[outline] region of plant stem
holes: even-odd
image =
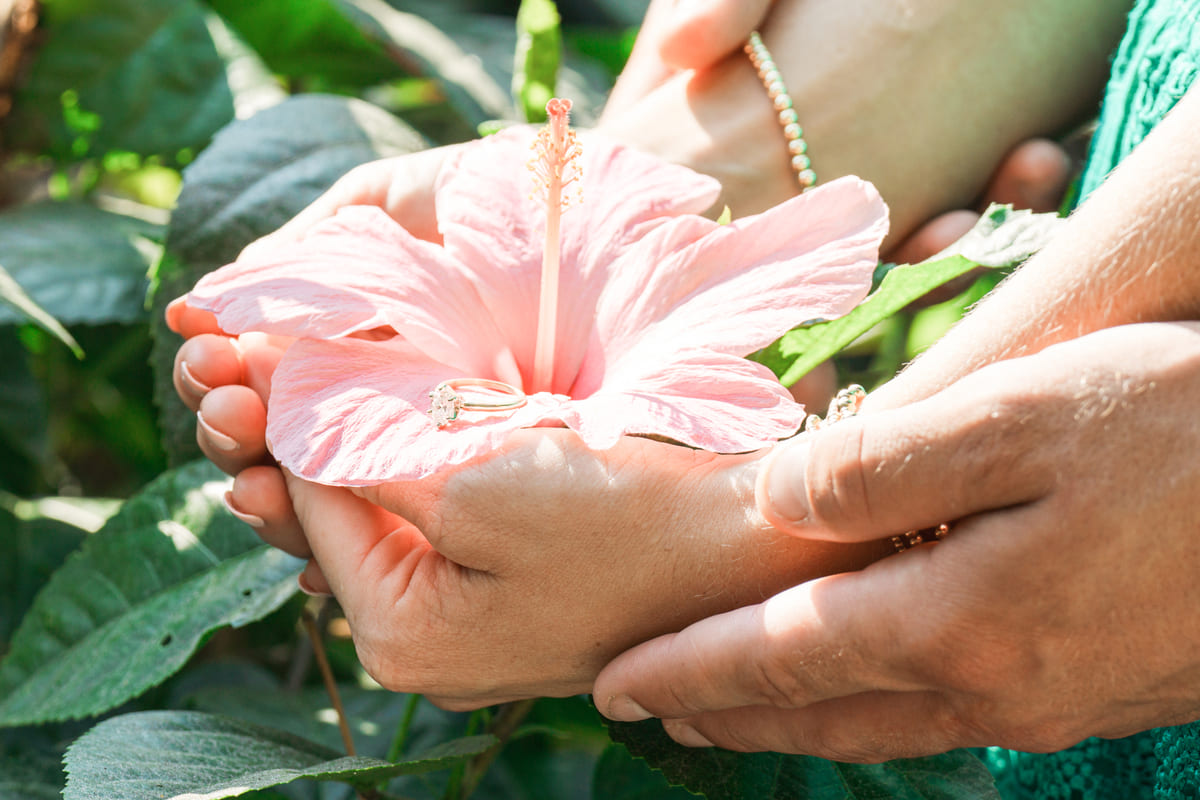
[[[337,716],[339,727],[347,755],[355,756],[356,752],[353,740],[339,692],[322,643],[316,619],[307,607],[303,610],[301,618],[311,643],[316,661]]]
[[[509,739],[528,715],[536,702],[535,698],[502,705],[488,729],[488,733],[496,736],[499,741],[490,748],[472,759],[467,766],[458,793],[459,800],[466,800],[475,790],[494,761]]]
[[[414,716],[422,696],[418,694],[411,694],[406,704],[401,721],[387,754],[386,760],[390,762],[397,762],[404,749]]]

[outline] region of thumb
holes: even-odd
[[[703,69],[711,66],[744,44],[750,33],[762,25],[773,0],[687,0],[678,4],[672,13],[664,22],[659,50],[663,62],[680,69]]]
[[[836,541],[866,541],[951,522],[972,514],[1031,501],[1049,492],[1056,477],[1048,459],[1035,457],[1049,438],[1050,409],[1043,408],[1036,392],[1020,392],[1021,362],[1009,360],[978,371],[932,397],[904,407],[846,419],[780,445],[769,455],[757,481],[758,510],[778,529],[798,536]]]

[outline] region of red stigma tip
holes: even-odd
[[[564,98],[553,98],[546,104],[546,111],[550,118],[565,116],[569,113],[572,107],[572,100]]]

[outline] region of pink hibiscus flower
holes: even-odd
[[[581,152],[565,125],[567,103],[561,103],[545,132],[516,128],[465,146],[443,167],[435,195],[442,245],[418,239],[376,207],[350,207],[318,225],[299,242],[252,254],[205,277],[189,296],[189,304],[214,311],[228,333],[258,331],[295,337],[273,376],[267,439],[279,463],[303,478],[333,485],[366,485],[417,478],[490,452],[514,429],[542,425],[567,426],[592,449],[607,449],[627,434],[649,434],[717,452],[746,452],[796,433],[805,413],[765,367],[743,359],[803,321],[844,315],[866,296],[887,224],[887,210],[872,185],[851,177],[831,182],[761,214],[722,225],[698,215],[715,203],[720,186],[712,179],[620,146],[594,139]],[[501,381],[528,398],[517,410],[464,410],[452,421],[431,418],[430,396],[436,386],[455,379]]]

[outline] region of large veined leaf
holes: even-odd
[[[265,616],[294,594],[301,562],[262,543],[255,533],[225,510],[220,500],[229,483],[212,465],[202,462],[163,475],[130,500],[68,559],[38,595],[13,638],[10,651],[0,664],[0,725],[12,726],[86,717],[108,710],[152,687],[180,669],[208,632],[225,625],[240,626]]]
[[[128,150],[144,154],[173,155],[182,148],[201,148],[218,129],[235,116],[234,100],[223,60],[211,33],[208,12],[195,0],[45,0],[44,5],[45,44],[34,59],[28,80],[18,93],[7,135],[17,147],[49,151],[62,158],[81,155],[83,151]]]
[[[44,202],[22,205],[0,214],[0,247],[6,271],[39,306],[63,324],[125,322],[144,319],[147,270],[159,253],[155,240],[162,240],[162,228],[137,218],[107,211],[81,202]],[[22,315],[0,304],[0,324],[17,322]]]
[[[671,784],[680,785],[711,800],[790,800],[795,797],[816,800],[972,800],[1000,799],[991,776],[982,762],[964,749],[926,758],[906,759],[869,765],[839,763],[813,757],[770,753],[737,753],[716,748],[686,748],[670,739],[656,719],[640,723],[610,723],[610,736],[627,747],[629,751],[663,773]]]
[[[157,270],[152,319],[155,342],[152,361],[156,374],[156,397],[161,411],[166,449],[175,464],[200,456],[194,440],[194,416],[183,407],[172,389],[171,370],[180,339],[162,323],[162,311],[170,300],[189,290],[206,273],[236,258],[246,244],[277,229],[353,167],[370,160],[411,152],[425,146],[421,137],[394,117],[365,102],[341,97],[309,95],[295,97],[223,129],[209,147],[184,172],[184,184],[167,234],[167,254]]]
[[[453,740],[396,763],[363,757],[344,757],[326,747],[283,732],[229,718],[195,712],[158,711],[124,715],[100,723],[71,746],[65,760],[68,778],[64,796],[67,800],[109,800],[118,796],[123,800],[216,800],[305,778],[369,786],[389,777],[446,769],[480,753],[497,743],[495,737],[484,735]]]
[[[888,270],[878,288],[862,303],[843,317],[800,327],[786,334],[769,347],[754,355],[755,359],[772,369],[786,386],[793,384],[815,367],[836,354],[875,325],[939,286],[979,267],[1004,268],[1018,265],[1046,244],[1059,228],[1061,221],[1056,215],[1013,210],[1011,206],[991,206],[970,233],[946,251],[918,264],[896,266]]]

